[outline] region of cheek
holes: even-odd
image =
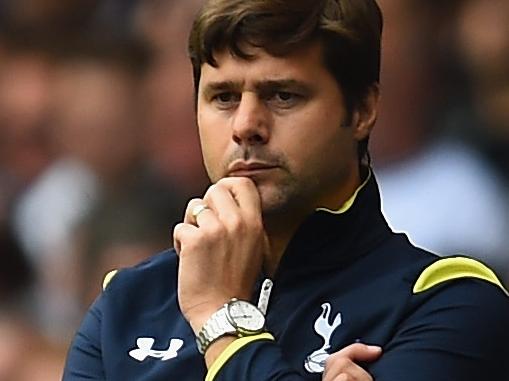
[[[295,173],[299,173],[306,177],[313,177],[331,174],[335,172],[351,165],[351,161],[356,159],[354,138],[353,140],[351,128],[343,127],[341,116],[336,113],[328,113],[322,109],[321,113],[314,113],[300,119],[300,123],[295,119],[289,129],[293,131],[287,139],[287,157],[290,165]]]
[[[198,128],[204,163],[208,174],[212,181],[217,181],[222,175],[222,171],[230,137],[225,121],[217,116],[206,112],[199,112],[197,118]]]
[[[342,151],[345,145],[352,144],[353,138],[350,129],[342,126],[343,122],[342,114],[335,111],[331,111],[327,108],[316,108],[309,111],[304,111],[297,115],[286,121],[288,133],[287,141],[289,142],[288,148],[293,150],[297,156],[300,151],[300,156],[315,156],[319,158],[331,151]]]

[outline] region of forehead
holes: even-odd
[[[269,80],[294,80],[313,83],[319,79],[328,80],[335,80],[324,66],[322,56],[322,49],[320,43],[313,43],[284,56],[273,56],[261,48],[250,47],[246,49],[253,59],[244,59],[234,56],[227,50],[215,52],[214,57],[217,63],[217,68],[207,63],[202,65],[200,84],[200,88],[210,82],[226,81],[246,83]]]

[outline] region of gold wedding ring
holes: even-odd
[[[206,210],[206,209],[210,209],[209,208],[206,204],[200,204],[194,207],[193,208],[191,213],[195,221],[197,220],[199,214]]]

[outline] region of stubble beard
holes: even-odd
[[[303,189],[303,185],[295,178],[291,174],[287,174],[286,178],[282,182],[268,184],[258,183],[254,180],[260,195],[261,201],[262,217],[265,225],[271,225],[285,223],[293,223],[311,213],[314,209],[311,205],[311,200],[306,195],[305,189]]]
[[[268,152],[263,147],[249,146],[238,150],[232,153],[219,172],[223,175],[227,172],[228,164],[238,159],[242,159],[247,161],[253,158],[260,161],[277,165],[279,169],[279,174],[271,178],[267,178],[254,176],[249,178],[254,182],[260,196],[262,217],[263,221],[266,226],[270,225],[292,223],[303,218],[313,212],[313,195],[319,187],[314,183],[317,179],[306,179],[299,178],[292,173],[285,156],[281,153],[275,152]],[[216,178],[216,181],[223,176],[211,176],[209,171],[211,179]]]

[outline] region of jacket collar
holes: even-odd
[[[318,209],[305,220],[291,240],[283,256],[276,275],[286,274],[288,271],[301,269],[306,271],[312,268],[346,267],[349,263],[371,251],[391,235],[391,231],[381,211],[380,192],[374,175],[370,169],[364,182],[344,204],[338,210]]]

